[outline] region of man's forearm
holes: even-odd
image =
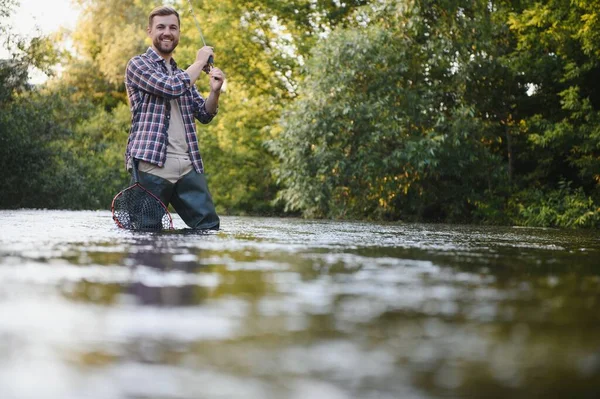
[[[186,71],[190,77],[191,81],[191,84],[194,85],[196,81],[199,77],[202,72],[205,65],[201,64],[200,62],[196,61],[187,68]]]
[[[213,115],[217,112],[218,104],[220,93],[220,91],[211,91],[208,97],[205,102],[205,108],[207,112]]]

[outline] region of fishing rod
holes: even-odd
[[[192,6],[191,0],[187,0],[190,8],[190,12],[195,22],[195,24],[199,33],[204,46],[207,46],[198,20],[193,9],[193,4]],[[211,55],[203,71],[208,74],[213,67],[214,60],[212,55]],[[225,80],[220,90],[223,94],[226,90],[227,81]],[[222,79],[214,77],[218,81]]]
[[[193,4],[192,6],[191,0],[188,0],[188,1],[190,8],[190,12],[195,22],[198,32],[199,30],[200,37],[202,41],[204,46],[206,46],[206,44],[198,19],[197,19],[193,9]],[[207,64],[203,70],[208,74],[212,68],[214,62],[212,54],[209,58],[209,59]]]

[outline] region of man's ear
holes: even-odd
[[[151,27],[149,26],[148,25],[146,31],[148,36],[150,36],[151,31]]]

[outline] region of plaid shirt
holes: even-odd
[[[171,59],[173,75],[169,74],[165,60],[150,47],[144,54],[132,58],[127,65],[125,81],[132,117],[132,122],[125,156],[127,165],[131,157],[163,167],[167,154],[168,137],[167,133],[169,125],[171,107],[170,100],[177,99],[182,114],[190,156],[194,169],[199,173],[204,173],[204,168],[198,145],[194,117],[204,124],[209,123],[215,115],[206,112],[205,101],[191,82],[190,76],[184,71],[178,68],[175,61]]]

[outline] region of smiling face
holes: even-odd
[[[180,35],[178,19],[176,15],[172,15],[160,16],[158,15],[153,17],[151,26],[149,26],[147,32],[152,41],[153,47],[160,55],[166,58],[171,56],[171,54],[178,44]]]

